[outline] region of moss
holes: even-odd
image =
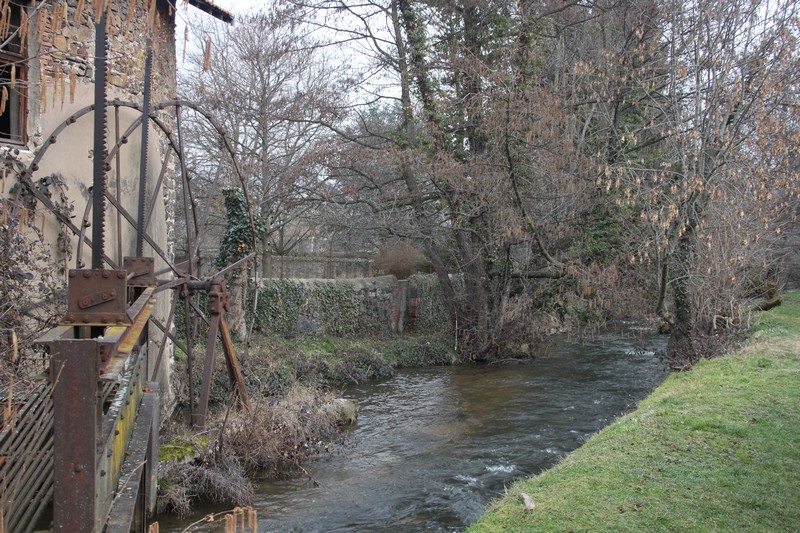
[[[171,462],[180,463],[189,462],[199,455],[204,449],[208,447],[209,442],[206,437],[196,435],[187,437],[176,437],[159,444],[159,462]]]
[[[301,308],[305,300],[304,289],[298,281],[285,279],[267,279],[261,281],[259,292],[258,305],[255,311],[255,327],[258,331],[276,333],[287,336],[294,336],[297,332],[297,323]],[[254,292],[250,290],[249,295],[248,308],[252,309],[253,305]]]
[[[337,283],[318,281],[313,284],[311,295],[321,324],[327,334],[346,337],[354,335],[359,329],[362,319],[359,297],[355,287],[347,283]]]

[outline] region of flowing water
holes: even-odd
[[[545,357],[519,364],[444,367],[401,370],[390,380],[351,387],[344,396],[358,401],[361,409],[357,426],[350,430],[344,450],[307,467],[319,484],[317,488],[306,478],[260,484],[254,505],[259,517],[259,531],[457,531],[479,518],[488,502],[499,496],[514,479],[540,473],[621,414],[633,407],[666,376],[664,366],[653,352],[664,344],[660,338],[640,339],[616,335],[599,336],[590,344],[561,339],[550,344]]]

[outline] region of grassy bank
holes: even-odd
[[[505,497],[491,505],[484,517],[468,531],[571,531],[576,530],[673,531],[795,531],[800,523],[800,320],[800,292],[788,296],[783,305],[759,316],[746,344],[730,356],[700,362],[691,371],[670,376],[638,409],[606,428],[550,470],[534,478],[516,483]]]

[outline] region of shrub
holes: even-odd
[[[416,272],[417,267],[424,262],[424,255],[406,241],[401,241],[381,251],[378,262],[378,266],[383,272],[393,275],[399,279],[406,279]]]

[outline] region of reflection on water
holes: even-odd
[[[548,357],[523,364],[449,367],[403,370],[390,380],[360,385],[346,391],[345,396],[359,401],[361,408],[358,425],[350,431],[347,448],[308,467],[321,486],[315,487],[305,478],[262,484],[258,490],[255,504],[259,517],[259,531],[456,531],[479,518],[488,501],[497,496],[516,478],[533,475],[551,466],[619,414],[630,409],[664,378],[664,368],[652,351],[663,342],[655,337],[643,351],[640,340],[608,335],[588,345],[561,339],[548,346]]]

